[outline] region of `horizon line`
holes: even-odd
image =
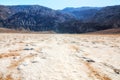
[[[65,6],[67,7],[57,9],[46,6],[41,5],[37,4],[0,4],[1,7],[1,5],[4,6],[40,6],[50,8],[56,10],[58,10],[68,8],[78,8],[87,7],[91,7],[95,8],[93,7],[99,8],[111,6],[120,6],[118,5],[112,5],[100,6],[80,6],[76,7],[72,6]]]

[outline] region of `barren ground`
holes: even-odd
[[[0,80],[120,80],[120,35],[81,35],[55,34],[21,34],[13,33],[9,34],[5,33],[1,33],[0,36]]]

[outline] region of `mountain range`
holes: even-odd
[[[76,8],[68,7],[62,10],[54,10],[43,6],[35,5],[24,5],[12,6],[8,6],[0,5],[0,27],[5,28],[20,30],[37,31],[53,31],[59,33],[81,33],[97,31],[102,30],[110,29],[112,28],[116,28],[120,27],[120,5],[103,7],[84,7]]]

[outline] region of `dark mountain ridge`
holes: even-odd
[[[23,5],[19,6],[6,6],[8,10],[10,10],[11,15],[10,13],[9,16],[4,20],[3,25],[4,26],[8,28],[14,28],[12,29],[22,28],[31,30],[35,31],[50,30],[54,29],[54,28],[57,24],[65,21],[72,20],[74,19],[74,17],[70,15],[61,13],[61,12],[53,10],[49,8],[41,6],[35,5]]]
[[[10,6],[6,6],[0,5],[0,26],[3,27],[13,29],[23,29],[33,31],[54,31],[60,33],[81,33],[97,31],[102,30],[118,27],[120,27],[120,5],[114,6],[110,6],[101,8],[97,7],[90,7],[72,8],[66,8],[62,10],[55,10],[45,7],[37,5],[26,5]]]
[[[108,25],[115,27],[120,27],[120,5],[115,5],[117,6],[110,6],[102,8],[101,10],[97,12],[93,18],[92,18],[94,22],[95,22]]]

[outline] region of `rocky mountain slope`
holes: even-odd
[[[116,5],[118,6],[110,6],[102,8],[101,10],[97,12],[95,16],[93,18],[94,21],[99,23],[109,25],[115,27],[120,27],[120,5]]]
[[[29,5],[25,5],[21,6],[8,6],[7,5],[8,11],[9,9],[11,14],[9,15],[8,16],[3,22],[3,26],[7,27],[8,28],[12,28],[19,29],[17,28],[21,29],[22,28],[35,31],[50,30],[52,30],[57,24],[62,22],[65,21],[73,19],[73,17],[67,14],[64,14],[60,12],[44,7],[36,5],[31,6]]]
[[[75,22],[75,20],[67,22],[65,22],[61,23],[58,27],[60,32],[62,32],[67,33],[65,32],[77,33],[92,32],[96,31],[109,29],[114,28],[119,28],[120,26],[120,5],[116,5],[118,6],[112,6],[104,7],[100,9],[98,9],[98,10],[95,14],[94,12],[94,16],[90,16],[92,17],[86,20],[81,21],[77,20]],[[68,10],[66,11],[68,12],[72,12],[75,10],[73,9],[72,11]]]
[[[97,31],[101,30],[108,29],[116,27],[120,27],[120,6],[110,6],[101,8],[93,7],[72,8],[68,8],[61,10],[55,10],[45,7],[37,5],[27,5],[9,6],[2,6],[1,4],[0,9],[0,27],[1,27],[20,30],[23,29],[31,31],[52,31],[60,33],[81,33]]]

